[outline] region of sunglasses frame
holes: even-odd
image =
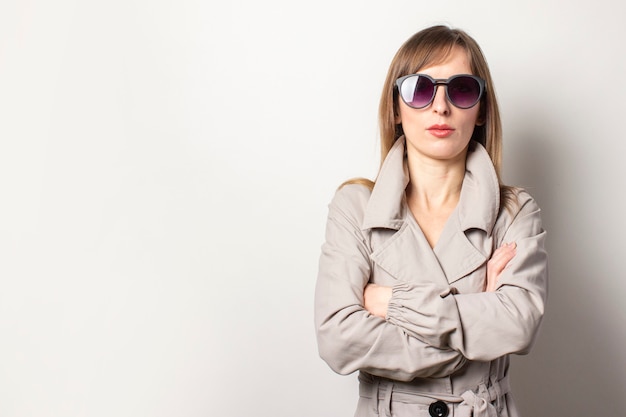
[[[415,109],[421,109],[429,106],[433,102],[437,92],[437,87],[441,85],[445,87],[446,98],[454,106],[461,109],[468,109],[473,107],[480,102],[485,91],[485,80],[474,75],[468,74],[458,74],[446,79],[435,79],[426,74],[417,73],[415,74],[409,74],[397,79],[395,83],[399,95],[404,103],[408,106]],[[402,95],[401,90],[402,83],[407,79],[415,76],[428,78],[433,83],[434,87],[432,96],[428,102],[425,105],[418,107],[412,105],[407,102]],[[465,107],[459,106],[452,101],[448,93],[448,85],[455,79],[461,77],[468,77],[473,79],[479,83],[479,94],[476,100],[472,105]]]

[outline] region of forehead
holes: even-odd
[[[437,54],[433,54],[431,59],[427,60],[424,64],[415,70],[414,72],[425,73],[436,78],[446,78],[449,76],[462,73],[467,74],[472,74],[472,68],[470,56],[467,50],[457,45],[456,45],[451,48],[446,50],[440,50]]]

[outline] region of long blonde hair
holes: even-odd
[[[481,126],[476,126],[471,139],[478,142],[485,147],[495,168],[500,184],[501,194],[504,204],[508,206],[511,196],[512,189],[502,184],[500,179],[502,152],[502,128],[498,104],[489,69],[485,58],[477,42],[464,31],[439,25],[430,27],[417,32],[403,44],[392,59],[383,88],[379,106],[379,122],[381,153],[381,165],[395,142],[403,133],[401,125],[396,123],[399,112],[398,92],[395,83],[397,79],[405,75],[416,73],[421,68],[443,62],[449,55],[455,46],[461,47],[467,52],[472,73],[484,79],[486,83],[486,88],[480,104],[480,112],[478,118]],[[359,183],[373,187],[374,182],[363,179],[352,179],[341,185],[349,183]]]

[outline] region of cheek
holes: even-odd
[[[479,116],[480,112],[480,108],[478,104],[474,108],[466,110],[467,114],[466,112],[463,122],[464,126],[465,124],[468,128],[472,128],[477,125],[480,124]]]
[[[403,103],[399,105],[399,110],[398,115],[396,118],[396,124],[402,124],[404,128],[410,128],[420,123],[420,112],[407,106]]]

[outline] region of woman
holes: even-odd
[[[529,351],[541,321],[547,294],[547,258],[539,207],[527,192],[502,185],[499,179],[501,151],[501,126],[495,93],[486,61],[477,43],[464,32],[437,25],[418,32],[401,47],[390,65],[379,108],[382,162],[375,184],[366,180],[350,180],[339,189],[329,207],[326,240],[322,248],[315,299],[315,318],[320,356],[340,375],[359,371],[360,398],[355,416],[517,416],[508,381],[509,353],[525,354]]]

